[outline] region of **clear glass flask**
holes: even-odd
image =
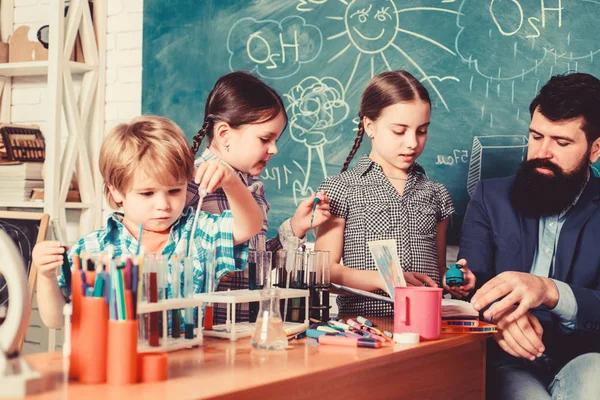
[[[283,321],[281,317],[279,305],[279,290],[270,288],[261,291],[261,296],[260,307],[254,333],[251,338],[251,343],[254,348],[265,350],[284,350],[287,346],[287,337],[285,333]]]

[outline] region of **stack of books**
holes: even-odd
[[[2,187],[0,194],[0,201],[25,201],[30,199],[33,189],[44,188],[43,173],[43,162],[27,162],[23,163],[15,162],[2,162],[0,165],[0,187]]]

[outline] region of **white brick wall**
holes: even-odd
[[[118,123],[126,121],[141,114],[142,46],[143,0],[108,0],[107,12],[108,16],[107,27],[107,55],[106,86],[106,121],[105,126],[107,131]]]

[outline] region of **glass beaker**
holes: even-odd
[[[268,350],[284,350],[287,346],[287,337],[284,330],[283,320],[282,320],[279,307],[279,293],[278,289],[270,289],[261,290],[261,296],[260,307],[254,333],[251,339],[252,346],[257,349]]]

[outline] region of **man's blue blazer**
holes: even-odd
[[[569,284],[576,298],[578,309],[574,331],[567,332],[559,326],[557,318],[542,307],[534,312],[544,327],[544,343],[549,354],[565,362],[580,354],[592,351],[600,351],[600,180],[592,175],[590,170],[590,179],[584,191],[575,205],[570,211],[560,233],[554,264],[550,277]],[[519,215],[510,204],[509,195],[515,177],[480,181],[467,208],[462,228],[459,257],[467,260],[469,267],[477,277],[477,288],[501,272],[508,271],[530,272],[535,251],[538,244],[538,219]]]

